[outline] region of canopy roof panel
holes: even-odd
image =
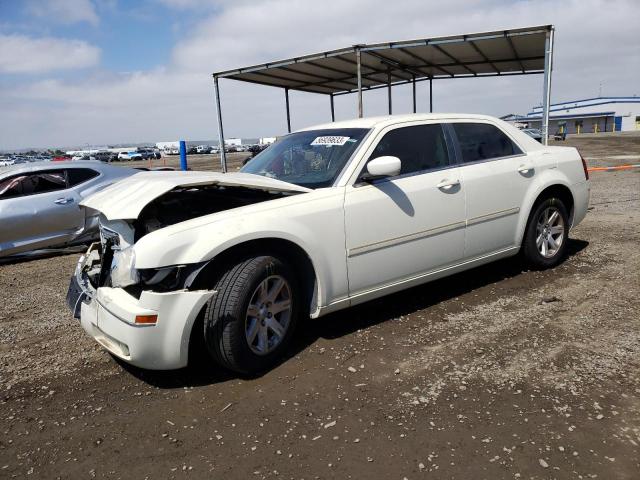
[[[551,25],[515,29],[405,41],[374,44],[366,44],[247,67],[213,73],[214,77],[227,78],[259,84],[315,93],[340,95],[357,91],[357,50],[361,53],[362,90],[386,87],[389,82],[393,85],[430,79],[529,74],[544,72],[546,34],[553,29]]]

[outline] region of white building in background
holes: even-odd
[[[233,147],[241,146],[242,144],[242,139],[240,138],[229,138],[224,140],[225,146],[235,146]]]
[[[179,141],[170,141],[168,142],[158,142],[155,144],[156,148],[157,148],[162,151],[162,150],[179,149]]]
[[[175,155],[179,154],[179,141],[170,141],[166,142],[157,142],[155,145],[158,150],[164,155]]]
[[[259,145],[269,145],[275,142],[276,141],[276,137],[261,137],[263,138],[259,138]]]
[[[628,97],[600,97],[552,104],[550,109],[549,132],[552,135],[563,131],[569,134],[591,133],[640,130],[640,97],[630,96]],[[542,106],[537,106],[525,115],[509,115],[503,118],[504,120],[534,128],[541,128]]]

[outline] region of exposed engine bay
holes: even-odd
[[[296,194],[296,192],[270,191],[247,187],[211,185],[199,186],[177,187],[157,197],[145,206],[137,219],[132,221],[116,220],[107,220],[104,216],[100,216],[100,243],[94,244],[86,256],[86,260],[82,268],[93,289],[104,286],[121,286],[127,288],[130,293],[139,296],[142,286],[159,291],[168,291],[184,285],[190,275],[196,274],[205,264],[189,265],[181,265],[167,268],[144,270],[137,270],[133,267],[134,259],[133,245],[145,235],[168,226],[202,216]]]
[[[271,200],[294,194],[290,192],[272,192],[244,187],[222,186],[215,185],[200,187],[178,187],[160,196],[145,206],[135,223],[135,242],[145,235],[159,229],[191,219],[222,211]]]

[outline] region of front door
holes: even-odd
[[[1,182],[7,187],[0,196],[0,215],[3,225],[0,231],[0,248],[5,253],[16,253],[49,245],[52,240],[63,242],[84,225],[84,215],[78,204],[79,198],[73,190],[67,189],[66,176],[64,169],[20,174]]]
[[[463,254],[464,244],[465,208],[463,186],[460,182],[460,169],[453,163],[441,124],[420,124],[402,127],[393,127],[381,134],[381,138],[368,156],[368,160],[387,155],[400,158],[402,166],[399,176],[367,182],[358,181],[345,189],[345,223],[348,273],[350,295],[354,297],[409,280],[422,274],[459,262]]]

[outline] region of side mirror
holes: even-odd
[[[401,170],[401,161],[398,157],[390,156],[382,156],[369,161],[367,165],[367,173],[363,179],[368,180],[376,178],[395,176],[399,174]]]

